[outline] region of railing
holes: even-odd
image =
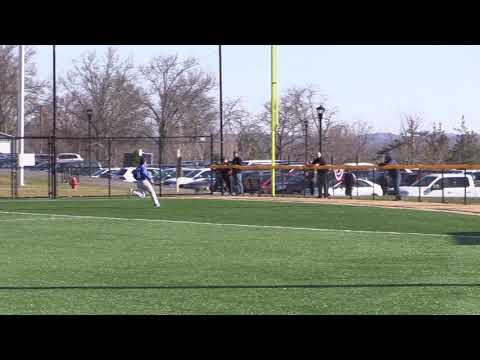
[[[468,204],[467,199],[476,198],[480,203],[480,191],[479,180],[473,179],[473,185],[467,179],[467,170],[480,170],[480,164],[476,163],[411,163],[409,164],[381,165],[348,165],[340,164],[320,165],[316,164],[294,165],[277,165],[273,166],[268,164],[258,165],[247,165],[213,164],[209,167],[215,171],[225,169],[237,169],[243,171],[270,171],[274,169],[281,171],[292,171],[304,172],[304,183],[303,192],[305,197],[307,187],[312,187],[305,176],[305,174],[315,172],[318,170],[342,170],[350,172],[365,171],[371,172],[372,184],[372,188],[370,197],[374,200],[378,197],[375,191],[375,186],[382,185],[376,182],[378,176],[378,172],[384,172],[397,169],[400,170],[408,169],[414,172],[417,176],[417,180],[431,172],[440,172],[441,182],[440,180],[441,194],[437,197],[445,204],[447,198],[454,201],[454,198],[463,199],[463,203]],[[455,192],[458,196],[445,193],[445,189],[449,187],[445,186],[444,179],[446,177],[446,171],[452,171],[450,170],[463,171],[463,186],[457,187]],[[422,201],[426,198],[434,200],[437,199],[430,194],[429,196],[424,192],[422,197],[422,190],[419,182],[417,182],[418,190],[417,196],[418,201]],[[256,195],[260,196],[265,191],[265,186],[261,189],[259,176]],[[463,194],[459,195],[458,188],[463,188]],[[277,181],[277,185],[281,183],[282,179],[280,175]],[[467,194],[467,189],[474,189],[473,193]],[[356,197],[360,198],[358,191],[358,182]],[[333,183],[331,187],[334,196],[335,196]],[[318,182],[313,186],[318,188]],[[406,196],[412,199],[412,194]],[[303,175],[296,173],[300,177]],[[388,179],[390,177],[382,175]],[[269,188],[271,192],[271,183]]]

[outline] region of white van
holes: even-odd
[[[448,173],[443,175],[443,191],[444,197],[464,197],[465,191],[465,180],[466,182],[466,193],[467,197],[480,197],[480,187],[476,187],[473,177],[469,174],[465,175],[460,173]],[[419,180],[416,181],[409,186],[400,186],[400,196],[418,196],[420,191],[420,195],[423,197],[442,197],[442,174],[429,174],[424,176]]]

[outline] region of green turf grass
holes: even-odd
[[[161,209],[153,209],[149,200],[91,200],[28,201],[22,200],[0,203],[0,215],[0,314],[461,314],[480,313],[480,260],[480,223],[477,216],[348,206],[212,200],[163,199]],[[281,226],[286,228],[224,226],[186,223],[182,221]],[[50,218],[55,216],[19,214],[11,212],[89,216],[94,218]],[[181,221],[177,223],[149,221],[105,219],[100,217]],[[332,229],[325,232],[287,227]],[[435,235],[418,235],[405,233],[439,234]]]

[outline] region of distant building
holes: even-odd
[[[10,153],[11,151],[11,140],[9,139],[13,138],[13,136],[3,133],[0,132],[0,153]]]

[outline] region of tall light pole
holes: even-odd
[[[91,176],[91,121],[93,112],[91,109],[87,109],[86,112],[88,119],[88,154],[89,172],[89,176]]]
[[[219,52],[219,110],[220,132],[220,162],[223,166],[223,105],[222,72],[222,49],[220,44],[218,48]],[[221,194],[224,195],[224,191],[223,176],[221,176],[220,186],[221,188]]]
[[[19,45],[18,66],[18,90],[17,113],[17,135],[19,138],[17,153],[18,153],[17,160],[17,166],[19,170],[18,185],[20,186],[24,186],[24,171],[23,164],[24,142],[24,84],[25,86],[24,77],[24,45]]]
[[[325,108],[321,105],[316,108],[319,121],[319,127],[318,125],[319,133],[319,152],[322,153],[322,121],[325,110]]]
[[[304,119],[305,138],[304,144],[305,146],[305,155],[304,153],[305,164],[307,164],[308,160],[308,125],[308,119]]]
[[[304,119],[305,138],[304,144],[305,146],[304,162],[306,166],[308,162],[308,119]],[[306,196],[306,187],[304,184],[304,196]],[[304,172],[304,179],[306,179],[306,175],[307,173],[305,170]]]
[[[53,138],[51,146],[52,146],[51,153],[52,160],[51,162],[52,166],[51,171],[51,178],[52,192],[51,196],[55,199],[57,195],[57,191],[56,184],[57,186],[56,177],[56,129],[56,87],[56,47],[57,46],[53,45],[53,111],[52,138]]]

